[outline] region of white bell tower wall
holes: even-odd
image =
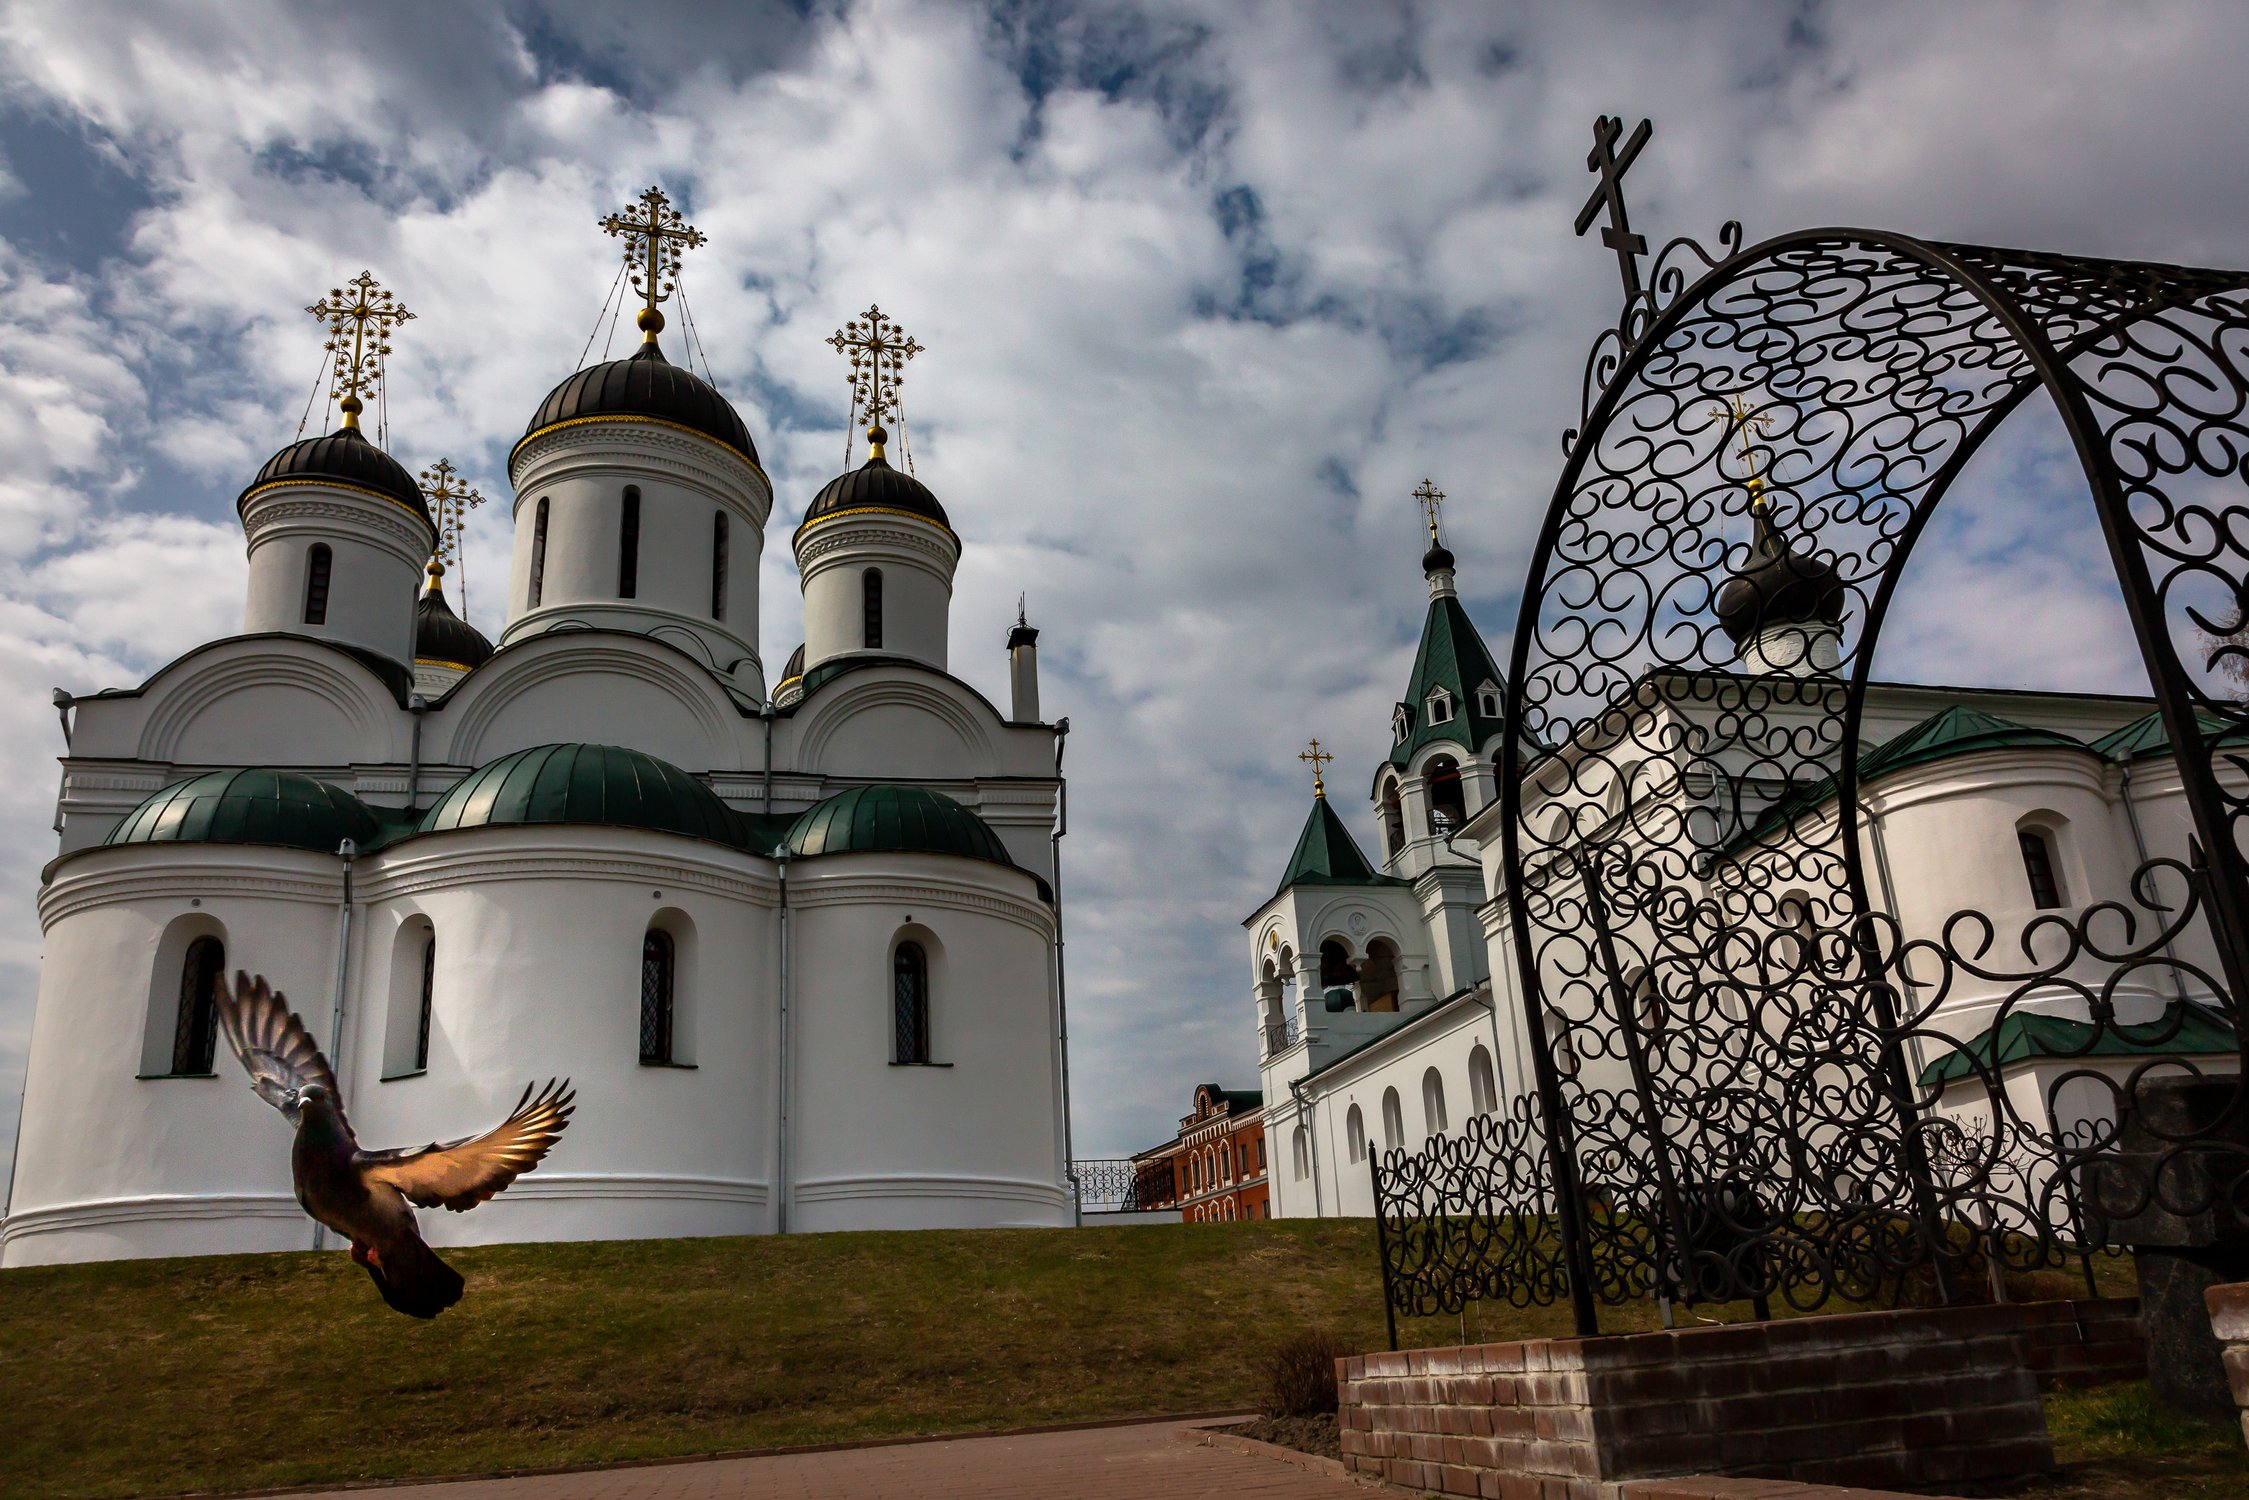
[[[850,654],[902,656],[947,670],[950,600],[960,548],[954,533],[933,520],[899,511],[872,508],[819,515],[797,531],[795,546],[805,604],[806,671],[829,659]],[[868,573],[879,574],[879,644],[869,644]]]
[[[336,641],[370,650],[404,663],[413,661],[416,591],[435,540],[429,521],[394,498],[335,482],[309,478],[277,481],[250,491],[239,508],[248,543],[249,574],[244,633],[283,632]]]

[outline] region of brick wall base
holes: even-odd
[[[1365,1355],[1338,1362],[1343,1460],[1352,1470],[1411,1488],[1508,1500],[1617,1500],[1624,1481],[1690,1475],[1735,1475],[1853,1486],[1923,1488],[2032,1473],[2053,1465],[2023,1309],[2019,1305],[1848,1314],[1584,1339],[1557,1339]]]
[[[2042,1390],[2082,1388],[2146,1378],[2147,1360],[2138,1300],[2130,1298],[2035,1302],[2009,1305],[2025,1336],[2027,1358]]]
[[[2238,1282],[2209,1287],[2204,1294],[2214,1333],[2223,1348],[2223,1361],[2233,1398],[2240,1411],[2245,1440],[2249,1440],[2249,1282]]]

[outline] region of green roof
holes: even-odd
[[[2093,742],[2095,751],[2112,760],[2129,761],[2171,753],[2172,745],[2158,710],[2136,720]],[[2197,708],[2196,715],[2199,728],[2209,742],[2238,743],[2249,738],[2249,723],[2229,723],[2216,715]]]
[[[1398,877],[1377,874],[1323,794],[1317,797],[1275,895],[1299,885],[1339,885],[1402,886],[1411,883]]]
[[[784,839],[794,854],[807,857],[846,852],[914,852],[952,855],[1016,867],[996,834],[980,817],[953,799],[925,788],[895,784],[855,787],[828,798],[799,815],[789,827]]]
[[[334,854],[344,839],[352,839],[365,851],[399,831],[353,795],[311,777],[291,772],[247,768],[206,773],[167,787],[148,798],[111,830],[104,844],[195,843],[266,845]]]
[[[2021,1010],[1925,1067],[1921,1084],[1948,1083],[1969,1076],[1979,1064],[1985,1071],[2019,1061],[2047,1059],[2072,1060],[2088,1057],[2153,1055],[2194,1056],[2238,1053],[2241,1047],[2232,1023],[2224,1013],[2204,1004],[2173,1000],[2158,1021],[2096,1028],[2092,1023]]]
[[[617,746],[554,743],[515,752],[474,771],[446,791],[420,820],[420,833],[499,825],[576,824],[636,827],[710,840],[742,848],[754,847],[753,829],[709,788],[686,771],[645,753]]]
[[[1423,746],[1447,740],[1472,751],[1502,729],[1502,719],[1480,713],[1475,691],[1487,682],[1500,689],[1500,708],[1505,708],[1505,685],[1501,672],[1457,597],[1448,595],[1431,600],[1407,693],[1401,705],[1407,710],[1411,726],[1406,736],[1395,744],[1387,763],[1403,769]],[[1456,702],[1453,717],[1441,724],[1429,724],[1428,696],[1434,688],[1444,687]]]

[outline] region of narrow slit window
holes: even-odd
[[[868,568],[863,575],[863,646],[872,651],[883,647],[883,580],[880,570]]]
[[[2061,908],[2064,904],[2048,835],[2040,830],[2020,829],[2018,835],[2023,859],[2035,907],[2042,910]]]
[[[324,625],[329,599],[332,568],[332,551],[326,544],[317,544],[309,549],[303,620],[307,625]]]
[[[904,1064],[921,1064],[929,1062],[929,990],[927,957],[918,943],[904,942],[897,946],[893,968],[894,990],[893,997],[895,1045],[895,1061]]]
[[[206,1075],[212,1072],[217,1032],[216,1003],[218,986],[225,966],[224,942],[213,936],[195,938],[184,955],[171,1070],[174,1075]]]
[[[637,570],[641,515],[641,498],[638,488],[629,486],[624,489],[621,509],[618,596],[623,599],[637,598]]]
[[[671,934],[652,928],[644,937],[641,976],[640,1056],[642,1063],[670,1063],[673,1059],[674,1030],[675,949]]]
[[[543,585],[546,560],[549,516],[549,499],[541,496],[536,505],[529,580],[527,607],[533,609],[540,607],[543,595]]]
[[[427,1070],[429,1054],[429,1042],[433,1011],[435,940],[434,933],[424,945],[420,982],[419,1009],[414,1065],[415,1070]]]
[[[711,616],[716,622],[725,620],[729,537],[728,516],[722,511],[714,514],[713,530]]]

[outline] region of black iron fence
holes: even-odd
[[[2249,503],[2249,274],[2101,261],[1840,229],[1789,235],[1746,249],[1729,224],[1720,257],[1680,239],[1659,252],[1647,281],[1624,234],[1625,314],[1598,340],[1513,635],[1506,731],[1491,746],[1528,1088],[1511,1110],[1372,1165],[1390,1314],[1456,1313],[1468,1300],[1571,1301],[1580,1331],[1598,1331],[1600,1306],[1649,1297],[1796,1307],[1959,1295],[1980,1266],[2045,1267],[2136,1235],[2249,1235],[2249,1042],[2234,1003],[2249,972]],[[1909,934],[1871,871],[1860,789],[1896,769],[1904,752],[1860,746],[1870,667],[1886,611],[1935,506],[1996,426],[2039,394],[2051,399],[2082,463],[2088,506],[2109,550],[2158,711],[2121,744],[2082,752],[2175,767],[2181,846],[2144,853],[2125,890],[2064,904],[2054,826],[2019,826],[2026,893]]]

